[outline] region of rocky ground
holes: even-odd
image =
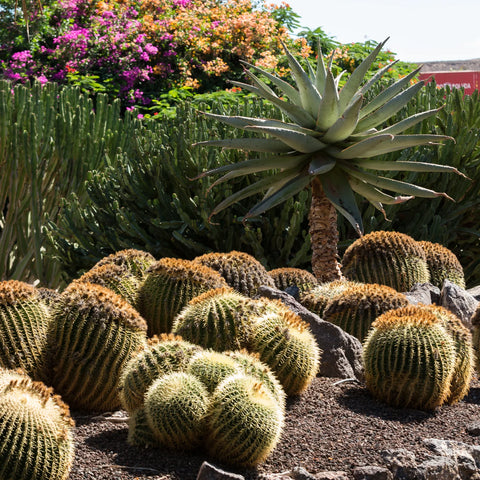
[[[69,480],[132,480],[139,479],[162,480],[195,480],[202,462],[206,460],[226,469],[243,475],[248,480],[261,479],[263,474],[285,472],[299,466],[314,474],[325,471],[345,471],[350,479],[355,467],[370,465],[383,466],[382,450],[404,448],[414,453],[418,462],[428,457],[430,452],[421,440],[428,438],[434,438],[464,442],[471,445],[480,445],[480,438],[469,432],[470,427],[480,419],[480,382],[474,378],[469,395],[457,405],[441,407],[432,414],[416,410],[391,408],[374,400],[362,384],[355,381],[339,383],[338,379],[317,377],[304,395],[289,401],[285,429],[280,444],[265,463],[254,470],[238,470],[218,463],[201,452],[186,454],[159,449],[146,449],[129,446],[127,442],[127,425],[123,423],[112,423],[101,418],[74,412],[76,423],[76,458]]]

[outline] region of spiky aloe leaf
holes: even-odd
[[[331,71],[328,69],[325,81],[325,86],[321,102],[317,114],[316,125],[316,129],[320,131],[324,131],[331,127],[335,123],[339,116],[339,103],[338,92],[335,84],[335,80]]]
[[[274,139],[256,138],[237,138],[235,139],[227,139],[207,141],[199,142],[192,145],[195,146],[215,146],[227,149],[236,149],[250,151],[273,153],[286,153],[292,150],[292,149],[282,142]]]
[[[360,96],[344,113],[343,115],[339,117],[335,123],[330,127],[322,138],[322,141],[326,143],[332,143],[339,142],[348,138],[352,134],[356,127],[358,121],[359,113],[362,104],[363,98]]]

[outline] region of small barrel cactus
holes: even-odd
[[[145,395],[145,410],[148,423],[154,436],[160,445],[170,449],[185,450],[191,450],[199,445],[204,434],[205,422],[209,404],[209,394],[203,383],[193,375],[183,372],[173,372],[159,378],[150,386]]]
[[[285,290],[290,287],[297,287],[299,291],[299,294],[304,294],[319,284],[316,278],[313,274],[306,270],[298,268],[277,268],[268,272],[273,279],[276,287],[281,290]]]
[[[227,378],[219,385],[213,394],[207,424],[206,446],[210,455],[225,463],[247,467],[252,467],[264,461],[276,446],[280,438],[284,423],[284,411],[267,388],[253,376],[238,374]]]
[[[425,410],[432,410],[445,403],[449,397],[453,373],[455,368],[456,354],[454,342],[441,320],[434,314],[422,308],[412,310],[410,306],[384,313],[373,323],[373,327],[364,343],[364,351],[363,355],[366,386],[373,396],[392,406]]]
[[[135,249],[125,249],[127,250],[122,250],[107,256],[98,261],[93,268],[108,264],[114,264],[124,268],[140,280],[144,279],[147,269],[154,264],[156,260],[150,253]]]
[[[48,365],[47,336],[50,322],[49,309],[36,288],[26,283],[14,280],[0,282],[0,366],[10,369],[21,368],[34,379],[48,382]]]
[[[252,334],[252,344],[251,349],[259,354],[261,361],[268,365],[280,381],[287,395],[297,395],[306,389],[318,372],[320,359],[320,350],[315,339],[308,326],[300,317],[279,303],[277,311],[270,311],[255,320],[255,327]]]
[[[7,480],[67,480],[71,468],[74,455],[73,430],[74,425],[69,413],[68,407],[61,401],[59,396],[53,394],[51,388],[47,388],[43,383],[33,381],[26,375],[15,371],[0,369],[0,478]]]
[[[347,289],[339,295],[329,300],[324,310],[323,319],[332,323],[338,326],[351,335],[363,342],[374,320],[383,313],[389,310],[408,306],[409,302],[404,294],[384,285],[374,284],[360,284]]]
[[[418,242],[425,251],[427,264],[430,274],[430,283],[440,288],[442,288],[444,280],[447,279],[456,284],[462,288],[465,288],[465,281],[463,268],[455,254],[450,250],[440,244],[426,241],[420,241]]]
[[[153,382],[160,377],[166,374],[178,371],[184,370],[187,366],[192,356],[203,349],[184,340],[181,337],[170,334],[163,334],[158,337],[154,337],[148,340],[148,344],[147,348],[140,350],[138,354],[131,358],[122,371],[119,382],[119,392],[121,404],[126,411],[131,412],[143,406],[145,393]]]
[[[140,289],[137,306],[140,313],[146,320],[148,325],[148,336],[163,333],[170,333],[176,315],[195,297],[209,290],[227,286],[226,282],[219,273],[198,263],[186,260],[171,258],[164,258],[153,264],[148,270],[146,278]]]
[[[265,386],[273,395],[276,401],[283,407],[285,407],[286,399],[286,395],[282,385],[269,367],[261,361],[258,353],[252,352],[243,349],[238,351],[230,351],[223,353],[232,358],[239,366],[242,373],[255,378]]]
[[[227,377],[241,371],[240,365],[236,362],[234,358],[216,351],[205,350],[196,353],[191,359],[187,367],[186,372],[191,374],[198,378],[206,387],[209,393],[212,393],[218,385],[222,381]]]
[[[95,267],[83,274],[78,280],[80,282],[85,282],[100,285],[111,290],[125,299],[128,303],[134,307],[136,306],[138,292],[142,281],[132,273],[123,265],[118,265],[114,263],[106,263]]]
[[[411,237],[402,233],[386,231],[376,231],[363,236],[351,244],[346,250],[343,257],[342,266],[343,275],[348,279],[365,283],[375,283],[389,286],[400,292],[408,292],[414,284],[429,282],[430,276],[426,256],[422,247]]]
[[[309,310],[317,315],[321,318],[323,318],[325,308],[329,300],[339,295],[344,291],[356,285],[360,285],[362,283],[350,281],[337,280],[335,281],[322,283],[316,286],[302,295],[300,297],[300,303]]]
[[[97,285],[75,281],[66,288],[53,312],[52,328],[49,334],[49,343],[53,365],[52,386],[74,408],[92,411],[108,411],[120,407],[118,385],[120,374],[126,364],[140,348],[146,345],[146,323],[136,310],[121,297],[110,290]]]
[[[172,328],[172,332],[193,343],[219,351],[234,350],[248,347],[253,326],[252,317],[259,314],[261,306],[257,302],[227,287],[208,291],[191,300],[176,318]]]
[[[232,251],[228,253],[221,253],[215,252],[196,257],[193,261],[218,271],[226,281],[228,285],[240,293],[251,297],[255,296],[259,286],[264,285],[274,287],[275,285],[273,280],[261,263],[252,256],[244,252]]]

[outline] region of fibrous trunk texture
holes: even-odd
[[[319,282],[327,282],[343,279],[341,272],[337,247],[339,238],[337,223],[337,214],[335,208],[325,195],[319,179],[315,178],[312,182],[312,200],[309,215],[309,223],[312,253],[312,267],[313,273]]]

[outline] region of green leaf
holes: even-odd
[[[340,169],[336,168],[327,174],[319,177],[326,196],[334,206],[351,224],[359,235],[363,235],[363,228],[362,217],[357,204],[352,190],[349,184],[347,176]]]
[[[363,98],[359,97],[345,112],[327,131],[321,140],[326,143],[336,143],[346,139],[353,133],[357,124],[359,112],[362,104]]]
[[[275,139],[253,138],[237,138],[235,139],[227,139],[217,140],[198,142],[192,145],[193,147],[200,146],[208,146],[219,147],[227,149],[236,149],[248,151],[252,151],[272,153],[287,153],[292,149],[280,141]]]
[[[323,174],[333,169],[336,164],[336,160],[333,158],[320,152],[318,152],[311,156],[311,161],[309,167],[309,174],[313,176]]]
[[[339,105],[338,92],[335,84],[335,80],[331,71],[329,69],[326,76],[325,87],[320,105],[317,113],[316,128],[321,131],[325,131],[335,123],[339,117]]]
[[[348,176],[349,183],[353,190],[371,202],[375,201],[384,204],[396,204],[403,203],[415,197],[412,196],[396,196],[394,197],[385,193],[366,182],[354,177]]]
[[[352,159],[361,158],[367,156],[369,152],[373,149],[386,142],[392,141],[394,137],[393,135],[386,134],[384,135],[377,135],[369,137],[346,148],[342,150],[334,147],[330,147],[326,149],[329,154],[336,158],[341,159]]]
[[[321,92],[323,97],[323,92],[324,92],[327,73],[325,66],[325,62],[322,51],[321,47],[321,43],[320,38],[318,42],[318,47],[317,51],[318,51],[317,65],[315,79],[315,84],[318,92]]]

